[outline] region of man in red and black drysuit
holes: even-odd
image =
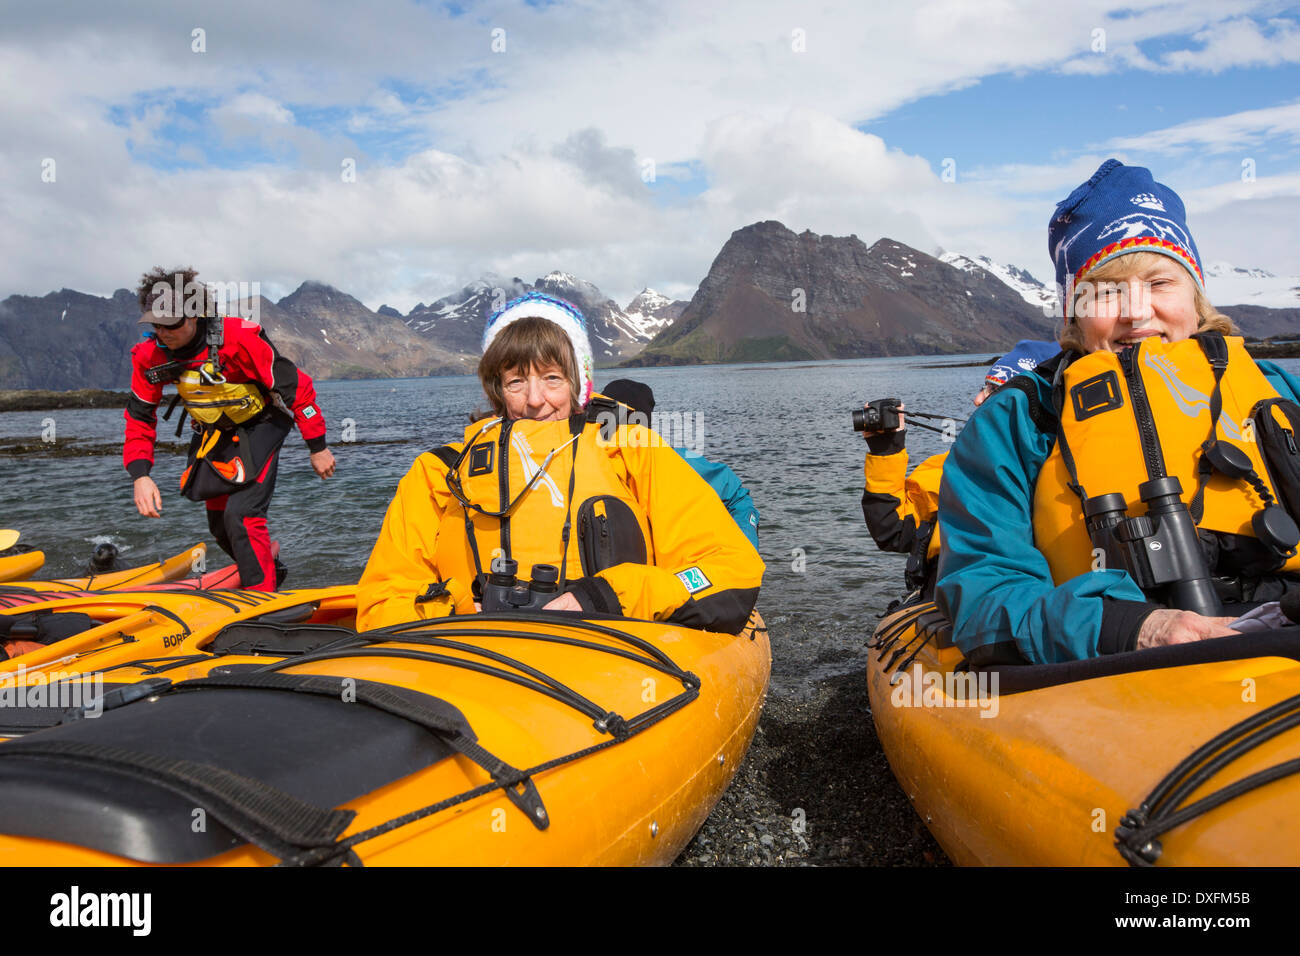
[[[220,546],[237,563],[242,587],[274,591],[286,571],[273,555],[265,518],[275,482],[279,449],[295,422],[309,448],[312,467],[323,480],[334,473],[335,461],[326,444],[326,427],[310,377],[277,352],[260,325],[237,317],[217,318],[206,290],[198,282],[194,270],[156,271],[145,275],[138,292],[143,315],[139,321],[154,331],[132,349],[132,392],[125,414],[124,465],[134,481],[134,502],[141,516],[160,517],[161,501],[158,487],[149,474],[153,463],[158,407],[165,384],[174,383],[193,427],[188,464],[180,482],[183,496],[206,502],[209,528]]]

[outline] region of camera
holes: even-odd
[[[896,398],[886,398],[867,403],[867,407],[852,411],[853,430],[858,431],[885,431],[898,429],[900,425],[899,412],[900,400]]]
[[[1085,522],[1093,547],[1104,554],[1107,567],[1124,568],[1144,592],[1172,608],[1191,611],[1207,616],[1220,616],[1223,612],[1218,594],[1211,580],[1204,552],[1187,506],[1183,501],[1181,483],[1176,476],[1148,480],[1139,486],[1139,497],[1147,506],[1146,516],[1128,517],[1125,497],[1119,493],[1111,493],[1087,499],[1084,508]]]
[[[493,563],[482,590],[482,608],[484,612],[526,612],[539,611],[558,595],[559,569],[554,565],[538,564],[533,566],[531,581],[520,583],[517,577],[518,563],[512,559],[498,558]]]

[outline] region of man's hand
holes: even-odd
[[[332,452],[328,449],[321,449],[323,450],[311,454],[310,457],[311,464],[316,473],[322,480],[331,477],[335,471],[335,460]]]
[[[544,610],[563,610],[578,611],[582,610],[581,606],[576,597],[572,593],[566,592],[553,599],[542,608]]]
[[[1228,617],[1206,617],[1194,612],[1171,609],[1162,609],[1153,612],[1145,619],[1140,629],[1136,645],[1138,649],[1193,642],[1205,639],[1236,635],[1240,632],[1225,626],[1235,619]]]
[[[157,518],[161,518],[161,500],[158,487],[151,477],[146,475],[134,480],[134,502],[141,516]]]

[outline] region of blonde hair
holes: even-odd
[[[1078,300],[1084,291],[1083,282],[1114,282],[1169,261],[1177,261],[1160,253],[1140,251],[1113,258],[1087,273],[1074,290],[1074,301],[1067,313],[1064,326],[1058,338],[1059,344],[1067,351],[1086,352],[1082,330],[1076,318]],[[1230,318],[1219,312],[1209,301],[1197,283],[1193,280],[1194,306],[1199,318],[1197,331],[1213,330],[1226,334],[1236,334],[1238,330]]]
[[[506,409],[501,379],[504,373],[517,368],[526,374],[535,367],[556,366],[563,372],[569,386],[572,413],[580,409],[578,364],[573,346],[567,334],[558,324],[542,317],[528,316],[512,321],[494,338],[480,360],[478,374],[485,394],[496,417],[505,417]]]

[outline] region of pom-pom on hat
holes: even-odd
[[[585,407],[594,390],[593,372],[594,366],[593,356],[587,333],[585,318],[577,308],[568,302],[536,292],[531,292],[509,302],[488,319],[484,332],[482,346],[485,352],[499,332],[517,319],[528,317],[540,317],[553,322],[565,332],[573,346],[581,379],[579,383],[579,405]]]
[[[1061,348],[1057,343],[1037,340],[1020,340],[1012,350],[997,360],[988,370],[985,381],[990,387],[997,388],[1006,384],[1011,378],[1030,370],[1060,352]]]
[[[1055,266],[1058,295],[1064,303],[1074,287],[1089,271],[1118,256],[1141,251],[1166,255],[1185,266],[1202,292],[1205,288],[1201,259],[1186,223],[1185,207],[1175,191],[1155,181],[1147,168],[1125,165],[1114,159],[1109,159],[1083,184],[1058,205],[1049,223],[1049,251]]]

